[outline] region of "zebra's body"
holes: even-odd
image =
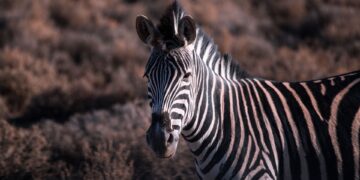
[[[250,77],[238,66],[234,64],[229,56],[223,56],[219,53],[215,44],[199,28],[195,28],[176,2],[167,10],[152,38],[140,36],[151,34],[151,29],[144,33],[139,33],[140,38],[153,46],[152,54],[147,65],[145,74],[149,80],[149,96],[152,102],[153,116],[153,121],[147,136],[149,144],[160,157],[171,157],[175,152],[179,134],[181,133],[195,157],[196,167],[199,177],[203,179],[339,179],[359,179],[360,103],[360,71],[319,80],[302,82],[277,82]],[[140,29],[154,26],[146,23]],[[194,40],[191,32],[196,35]],[[158,32],[162,36],[155,36]]]
[[[340,179],[353,179],[358,176],[359,153],[359,142],[357,141],[359,134],[360,112],[359,108],[360,76],[358,72],[341,76],[333,77],[321,80],[296,83],[266,81],[253,78],[245,78],[238,80],[224,78],[213,72],[209,71],[204,73],[203,79],[217,79],[213,81],[202,81],[203,92],[199,92],[197,99],[203,101],[195,101],[196,106],[194,118],[183,128],[182,133],[195,157],[198,174],[205,179],[217,177],[221,178],[240,177],[258,177],[267,176],[273,179],[330,179],[336,177]],[[352,137],[351,142],[346,138]],[[335,116],[340,118],[331,118]]]

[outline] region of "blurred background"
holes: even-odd
[[[0,179],[195,179],[193,159],[182,139],[176,157],[169,160],[157,159],[146,145],[144,135],[149,123],[150,112],[146,100],[146,83],[142,76],[150,50],[138,39],[134,25],[136,16],[142,13],[157,22],[166,8],[172,1],[167,0],[18,0],[0,0]],[[297,81],[321,78],[360,69],[360,0],[277,0],[179,0],[183,7],[215,40],[222,52],[230,53],[239,64],[252,75],[280,81]]]

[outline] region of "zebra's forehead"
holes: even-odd
[[[189,70],[190,64],[191,66],[190,60],[191,62],[191,56],[187,53],[185,48],[176,48],[178,49],[174,49],[169,52],[165,52],[159,49],[153,49],[147,64],[145,68],[145,74],[143,75],[147,76],[153,72],[151,71],[158,71],[165,70],[167,67],[171,69],[171,71],[180,71],[180,73],[185,73],[188,68]]]

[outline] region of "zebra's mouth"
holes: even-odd
[[[165,154],[162,155],[158,154],[157,153],[158,158],[166,159],[170,159],[170,158],[174,157],[175,153],[169,155]]]

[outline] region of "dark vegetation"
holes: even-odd
[[[145,99],[146,95],[145,80],[141,77],[150,50],[138,40],[134,27],[135,16],[143,13],[156,21],[170,1],[132,0],[63,0],[59,1],[39,0],[0,0],[0,179],[188,179],[195,178],[193,162],[184,141],[181,145],[176,157],[170,160],[157,159],[147,147],[144,138],[145,131],[149,124],[149,109]],[[180,0],[183,6],[215,40],[223,52],[228,52],[252,75],[272,79],[293,81],[319,78],[360,69],[360,4],[358,0],[340,1],[331,0],[263,1],[236,1]]]

